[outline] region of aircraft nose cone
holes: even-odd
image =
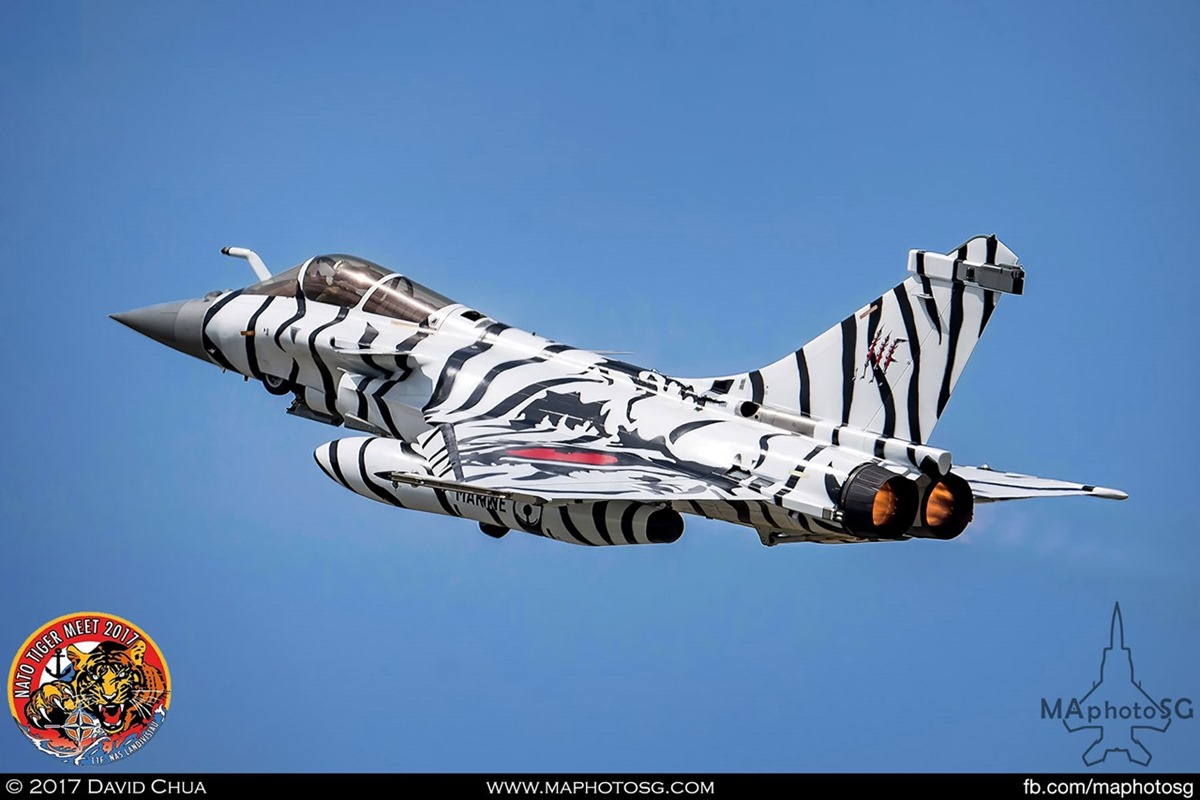
[[[109,315],[113,319],[139,333],[176,350],[203,360],[209,361],[202,344],[203,310],[208,305],[205,301],[185,300],[140,308]]]

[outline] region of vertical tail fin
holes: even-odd
[[[888,436],[924,444],[937,423],[964,368],[993,313],[1001,294],[1022,294],[1024,274],[1016,255],[993,236],[977,236],[945,255],[917,250],[909,251],[908,278],[793,353],[761,369],[723,378],[686,381],[700,391],[706,391]]]

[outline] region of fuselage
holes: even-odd
[[[661,504],[674,510],[754,527],[766,543],[792,540],[850,542],[938,535],[922,527],[915,500],[900,503],[901,524],[864,532],[844,519],[847,485],[867,466],[888,482],[894,474],[908,491],[927,496],[938,477],[932,463],[949,459],[938,450],[779,412],[738,399],[738,392],[720,392],[511,327],[363,259],[336,255],[318,257],[251,287],[116,316],[122,322],[177,349],[261,382],[273,393],[296,395],[289,412],[412,445],[440,425],[485,418],[518,428],[552,428],[578,442],[618,442],[652,461],[661,460],[685,476],[677,497]],[[725,487],[721,499],[688,500],[686,480]],[[461,497],[464,515],[501,529],[509,526],[494,514],[474,515],[479,498]],[[457,514],[458,506],[430,496],[422,509]],[[364,464],[363,495],[388,502],[371,482],[369,464]],[[407,508],[420,487],[384,486],[385,492],[408,492]],[[407,469],[422,469],[418,452],[409,447]],[[318,461],[334,476],[318,451]]]

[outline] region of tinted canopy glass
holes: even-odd
[[[301,290],[306,300],[347,307],[356,307],[362,304],[363,311],[419,323],[438,310],[454,303],[448,298],[382,266],[354,256],[333,254],[315,257],[309,262],[273,276],[244,290],[244,294],[295,297]]]
[[[291,297],[296,297],[298,290],[298,277],[303,264],[271,277],[244,290],[244,294],[257,295],[267,295]]]
[[[389,270],[366,260],[344,255],[326,255],[313,258],[305,270],[302,286],[304,297],[310,301],[350,307],[356,306],[371,287],[385,276],[391,274]]]
[[[422,321],[438,310],[452,304],[453,301],[401,275],[395,274],[383,282],[371,293],[363,307],[363,311],[415,322]]]
[[[454,303],[453,301],[405,277],[367,260],[347,255],[334,254],[313,258],[304,271],[302,289],[304,296],[311,301],[356,308],[366,297],[362,307],[364,311],[414,322],[421,322],[438,310]]]

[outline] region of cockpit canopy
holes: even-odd
[[[361,258],[339,254],[317,256],[307,262],[245,289],[244,294],[295,297],[300,291],[306,300],[352,308],[361,306],[363,311],[413,322],[421,322],[438,310],[454,303],[454,301],[379,265]]]

